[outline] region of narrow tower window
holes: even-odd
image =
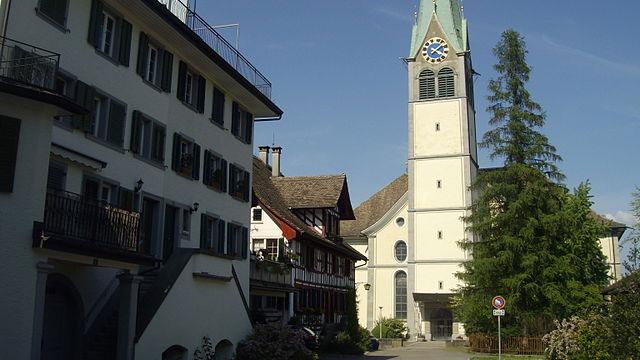
[[[439,239],[443,239],[443,233],[442,231],[438,231],[437,234],[437,238]]]
[[[435,129],[436,131],[440,131],[441,129],[440,123],[436,123]]]
[[[443,290],[444,288],[444,283],[443,281],[439,281],[438,286],[439,290]]]
[[[437,180],[436,184],[438,189],[441,189],[442,187],[442,182],[441,180]]]
[[[425,100],[437,98],[436,97],[435,73],[430,70],[425,70],[420,73],[419,78],[419,100]]]
[[[396,319],[406,320],[407,316],[407,275],[404,271],[400,271],[395,274],[395,316]]]
[[[438,97],[442,98],[451,97],[455,97],[455,84],[454,73],[451,68],[443,68],[438,74]]]

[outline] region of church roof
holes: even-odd
[[[443,29],[449,42],[452,44],[456,51],[460,52],[468,50],[468,41],[467,24],[466,20],[463,16],[459,0],[436,0],[434,5],[434,0],[421,0],[416,19],[412,33],[411,48],[409,57],[412,58],[417,54],[422,45],[432,20],[436,17]]]
[[[366,260],[360,253],[347,244],[334,242],[322,236],[308,226],[291,211],[292,207],[280,190],[284,188],[283,184],[276,186],[275,183],[281,178],[273,178],[271,169],[259,159],[254,156],[253,163],[253,176],[252,180],[253,188],[253,194],[263,208],[277,218],[301,234],[306,238],[329,247],[337,249],[342,252],[348,254],[353,258],[357,259]]]
[[[292,208],[297,209],[326,208],[338,208],[340,212],[341,218],[349,220],[355,219],[349,195],[346,175],[343,174],[339,175],[317,176],[277,177],[272,179],[273,185],[279,190],[287,204]]]
[[[355,209],[356,220],[350,221],[341,221],[340,225],[341,229],[341,234],[346,237],[353,237],[360,236],[362,231],[366,229],[375,223],[387,213],[392,207],[408,190],[408,174],[404,174],[394,180],[372,196]]]

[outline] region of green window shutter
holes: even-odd
[[[222,91],[215,87],[214,86],[213,95],[212,120],[221,125],[224,125],[224,115],[225,95]]]
[[[192,178],[196,180],[200,180],[200,157],[201,147],[197,144],[193,143],[193,155],[192,174]]]
[[[85,115],[74,115],[73,117],[72,124],[74,128],[82,130],[86,132],[90,132],[92,128],[93,124],[94,101],[95,95],[95,89],[82,81],[76,81],[75,102],[89,111],[89,113]]]
[[[217,253],[221,255],[225,253],[225,232],[226,226],[225,221],[224,221],[220,219],[218,222],[217,243]]]
[[[200,248],[203,249],[209,249],[210,245],[207,240],[207,226],[208,216],[205,214],[201,214],[200,238]]]
[[[167,92],[171,92],[172,76],[173,58],[173,54],[165,50],[162,53],[162,58],[161,81],[160,86],[163,91]]]
[[[12,192],[14,183],[17,156],[21,123],[19,119],[2,116],[0,116],[0,192]]]
[[[248,144],[252,144],[253,126],[253,114],[246,112],[245,115],[245,127],[246,129],[244,141]]]
[[[165,157],[166,128],[158,125],[154,125],[154,137],[153,141],[155,145],[153,151],[154,156],[154,160],[160,161],[160,162],[164,163]]]
[[[139,75],[145,78],[146,69],[148,53],[149,49],[149,39],[144,32],[140,32],[138,47],[138,54],[137,65],[136,70]]]
[[[107,141],[120,146],[123,146],[124,142],[124,132],[126,120],[126,107],[125,105],[112,100],[110,103],[109,119],[107,133]]]
[[[232,108],[232,119],[231,130],[232,134],[237,136],[239,135],[240,123],[241,119],[240,118],[240,112],[238,103],[234,102],[233,101]]]
[[[433,71],[427,69],[421,72],[419,78],[419,100],[423,100],[432,99],[436,97],[435,75]]]
[[[249,239],[248,230],[246,227],[242,227],[242,232],[241,230],[242,235],[241,244],[241,255],[242,259],[247,259],[248,255],[248,245]]]
[[[226,160],[222,159],[221,158],[222,170],[222,178],[221,182],[222,186],[221,192],[227,192],[228,186],[228,164]]]
[[[131,46],[132,28],[132,24],[123,19],[122,18],[120,29],[120,42],[118,59],[120,64],[128,67],[130,63]]]
[[[196,107],[199,113],[204,113],[205,102],[206,90],[206,81],[204,77],[200,76],[198,76],[197,94],[197,98]]]
[[[66,24],[67,4],[67,0],[40,0],[38,10],[44,14],[59,25],[63,26]]]
[[[178,85],[177,94],[177,98],[182,101],[185,101],[185,81],[187,70],[187,64],[180,60],[179,64]]]
[[[141,114],[139,111],[135,110],[132,115],[132,128],[130,142],[130,149],[133,153],[138,154],[140,153],[140,139],[142,132],[142,127]]]
[[[208,185],[210,182],[210,178],[211,178],[210,174],[211,170],[210,169],[210,152],[207,150],[204,151],[203,160],[204,158],[203,165],[203,171],[202,180],[204,184]]]
[[[181,166],[180,162],[180,146],[182,138],[181,134],[175,133],[174,132],[173,141],[172,162],[172,169],[176,171],[179,171]]]
[[[102,25],[104,16],[103,9],[103,3],[99,0],[93,0],[91,10],[89,30],[88,38],[88,42],[95,47],[99,46],[100,39],[102,31]]]
[[[233,224],[229,223],[227,225],[227,243],[225,255],[233,255],[234,250],[233,245],[233,238],[232,240],[233,234]]]
[[[248,202],[249,200],[250,202],[250,197],[251,191],[250,193],[251,186],[250,173],[245,171],[243,174],[244,179],[243,184],[243,190],[244,200]]]
[[[444,68],[438,72],[438,97],[442,98],[449,97],[455,97],[455,76],[453,70],[450,68]]]

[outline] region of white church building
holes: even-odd
[[[384,187],[355,209],[356,220],[341,222],[342,234],[348,243],[367,257],[369,262],[356,264],[356,278],[360,324],[371,330],[380,318],[393,318],[405,320],[412,338],[423,338],[427,340],[448,340],[465,338],[464,325],[457,320],[450,307],[454,292],[461,284],[455,275],[470,256],[457,245],[460,240],[473,241],[473,235],[466,231],[463,217],[468,216],[474,195],[469,189],[479,170],[478,166],[472,66],[467,25],[458,0],[422,0],[413,29],[410,54],[407,59],[409,92],[408,103],[408,171]],[[610,233],[600,241],[608,258],[612,277],[620,278],[620,258],[617,250],[621,227],[612,223]]]

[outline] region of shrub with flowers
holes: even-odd
[[[256,325],[252,334],[250,335],[238,345],[236,352],[236,360],[311,360],[315,359],[315,355],[309,350],[305,346],[302,335],[299,331],[294,330],[289,327],[285,327],[267,324],[268,325]]]

